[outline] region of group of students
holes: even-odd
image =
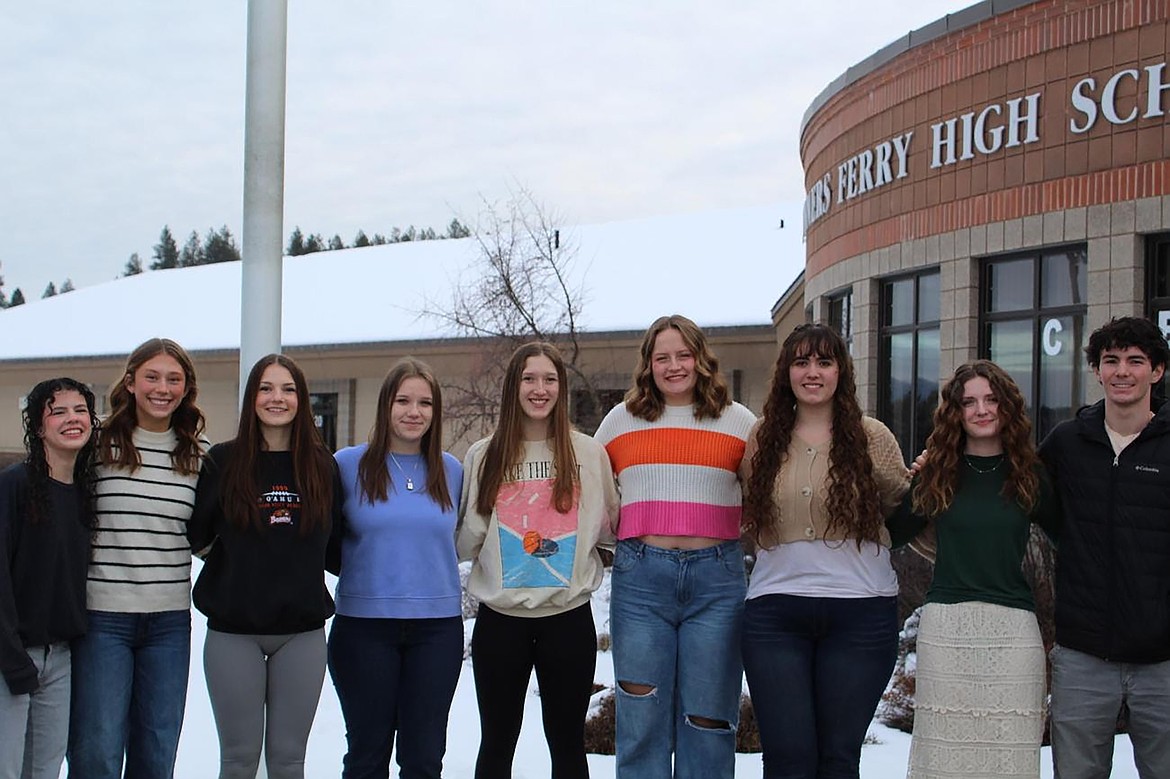
[[[536,674],[554,779],[588,777],[583,728],[593,687],[597,641],[590,596],[601,583],[605,556],[613,554],[610,624],[615,679],[617,775],[634,779],[732,778],[744,673],[760,730],[764,777],[857,777],[865,733],[895,664],[899,629],[890,547],[908,543],[937,562],[918,637],[916,713],[908,777],[1038,776],[1046,690],[1044,652],[1022,563],[1033,522],[1059,541],[1051,735],[1059,778],[1107,777],[1118,711],[1125,703],[1141,776],[1170,776],[1170,414],[1151,415],[1149,395],[1170,356],[1158,330],[1146,320],[1118,319],[1093,334],[1086,352],[1106,398],[1059,426],[1037,453],[1023,396],[1006,372],[986,360],[960,366],[942,391],[932,433],[911,474],[889,429],[860,411],[849,350],[832,328],[804,324],[783,341],[761,419],[734,400],[703,330],[682,315],[656,319],[642,339],[631,388],[590,438],[570,425],[566,363],[549,343],[523,344],[505,367],[498,425],[460,461],[442,450],[442,394],[429,367],[407,357],[383,381],[369,442],[330,454],[315,430],[305,375],[291,358],[269,354],[251,369],[234,440],[208,448],[191,361],[177,343],[157,338],[136,349],[110,395],[110,413],[99,429],[92,392],[69,378],[40,383],[29,393],[23,414],[28,457],[0,477],[0,777],[55,777],[67,752],[71,777],[171,777],[184,710],[190,646],[190,552],[205,559],[192,599],[209,620],[203,662],[220,744],[220,779],[255,776],[263,746],[268,777],[299,777],[325,671],[332,676],[347,729],[342,777],[386,777],[393,754],[404,779],[441,776],[449,713],[465,651],[458,560],[472,560],[466,591],[480,602],[470,649],[482,730],[475,779],[510,777],[530,674]],[[339,575],[332,598],[323,572]]]

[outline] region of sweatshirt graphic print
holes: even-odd
[[[270,490],[261,494],[258,501],[258,508],[262,516],[267,514],[268,518],[267,522],[269,526],[286,525],[294,525],[294,517],[299,517],[302,506],[300,495],[287,485],[274,484]]]
[[[579,486],[576,488],[572,507],[565,513],[558,512],[554,506],[552,463],[547,461],[530,461],[516,466],[499,489],[496,506],[504,588],[551,587],[568,587],[571,581],[577,544]]]

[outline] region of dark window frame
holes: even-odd
[[[939,313],[936,319],[920,320],[919,315],[922,308],[922,279],[934,276],[941,282],[941,273],[938,266],[883,277],[877,281],[880,285],[879,299],[878,356],[878,415],[892,430],[902,444],[902,430],[893,430],[891,399],[889,390],[892,377],[892,357],[887,344],[895,335],[912,334],[910,387],[917,387],[920,377],[919,333],[935,330],[941,334],[941,298],[939,302]],[[911,306],[913,314],[909,323],[894,325],[888,323],[891,305],[889,294],[890,286],[904,280],[913,280],[913,292]],[[907,438],[911,443],[910,449],[923,445],[931,430],[922,430],[917,413],[911,413],[909,417],[910,429]],[[902,451],[903,457],[910,463],[922,448],[918,448],[914,451]],[[934,397],[937,403],[937,389]]]
[[[1034,435],[1038,440],[1044,435],[1040,422],[1041,371],[1043,342],[1040,336],[1043,320],[1060,317],[1081,318],[1083,341],[1087,343],[1088,281],[1088,246],[1084,241],[1040,247],[1032,250],[980,257],[977,355],[983,359],[991,359],[991,333],[993,324],[1009,322],[1029,322],[1033,334],[1031,348],[1031,385],[1027,394],[1032,400],[1028,410],[1032,421]],[[1081,250],[1085,257],[1086,292],[1084,302],[1046,306],[1042,305],[1044,257]],[[994,265],[1031,259],[1032,265],[1032,298],[1030,307],[1005,311],[990,312],[992,291],[991,276]],[[1072,370],[1072,402],[1074,409],[1085,396],[1086,371],[1084,365]],[[1083,353],[1076,355],[1075,361],[1085,360]]]

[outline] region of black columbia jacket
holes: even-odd
[[[1058,538],[1056,577],[1056,640],[1060,645],[1115,662],[1150,663],[1170,660],[1170,404],[1164,405],[1137,438],[1116,458],[1104,426],[1104,400],[1080,410],[1075,419],[1060,424],[1042,443],[1039,453],[1051,475],[1061,500],[1063,516]]]

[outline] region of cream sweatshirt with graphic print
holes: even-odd
[[[620,503],[606,449],[584,434],[572,432],[572,442],[579,469],[578,490],[571,510],[560,514],[553,504],[553,453],[547,441],[525,442],[521,461],[507,470],[490,518],[476,512],[482,460],[490,438],[474,443],[465,457],[460,526],[457,535],[458,558],[474,562],[467,584],[468,592],[500,614],[524,617],[542,617],[566,612],[587,602],[602,580],[603,565],[597,547],[612,548]]]

